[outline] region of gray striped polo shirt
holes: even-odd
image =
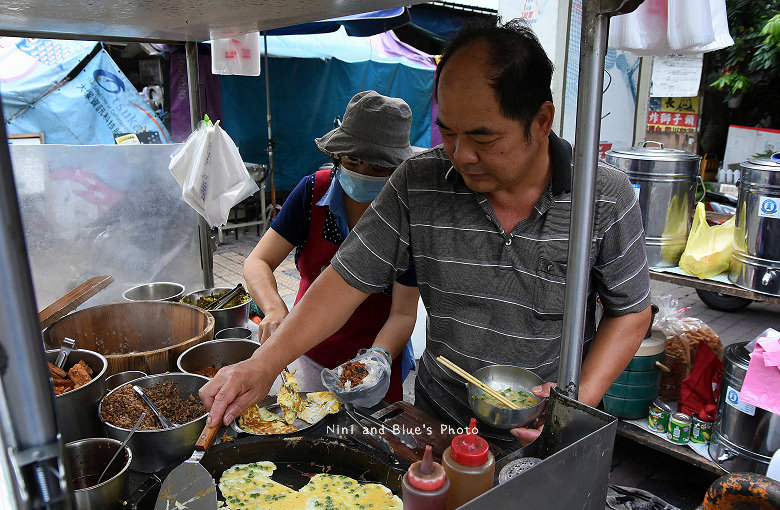
[[[505,233],[486,197],[468,188],[440,146],[403,162],[343,243],[331,264],[352,287],[371,293],[384,289],[413,264],[422,299],[428,314],[426,347],[418,374],[419,384],[444,417],[466,424],[472,414],[467,405],[464,382],[434,361],[441,354],[471,373],[489,364],[510,364],[530,369],[546,381],[556,380],[560,352],[571,202],[571,145],[551,133],[550,151],[553,168],[551,181],[529,217],[518,223],[511,233]],[[595,331],[594,311],[598,294],[607,314],[618,315],[642,311],[650,304],[650,287],[641,215],[636,196],[626,175],[617,169],[599,165],[598,172],[585,341],[591,340]]]

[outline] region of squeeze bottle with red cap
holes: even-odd
[[[445,510],[446,501],[450,483],[441,465],[433,460],[431,445],[426,445],[423,460],[413,463],[403,478],[403,510]]]
[[[476,435],[476,419],[472,418],[467,433],[456,436],[452,441],[451,446],[444,451],[442,458],[442,465],[451,483],[447,500],[446,509],[452,510],[470,501],[493,487],[495,464],[494,457],[489,451],[489,447],[487,441]]]

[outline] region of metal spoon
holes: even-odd
[[[151,399],[144,391],[142,388],[136,385],[132,385],[133,390],[140,396],[149,407],[158,420],[161,424],[164,429],[172,428],[177,426],[161,414]]]
[[[141,416],[139,418],[132,429],[123,442],[122,442],[117,451],[110,460],[99,477],[96,485],[100,484],[108,469],[117,457],[119,453],[123,451],[127,443],[137,429],[140,425],[142,421],[146,416],[146,412],[142,412]]]

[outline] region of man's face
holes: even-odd
[[[438,86],[438,115],[437,122],[442,136],[443,146],[455,169],[462,177],[468,187],[474,191],[487,194],[535,181],[532,173],[546,170],[535,165],[540,149],[540,137],[546,141],[547,133],[542,133],[538,121],[532,124],[530,142],[522,124],[515,120],[506,118],[501,112],[495,92],[488,83],[487,46],[479,42],[461,49],[450,58],[441,74]]]

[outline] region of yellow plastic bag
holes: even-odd
[[[722,225],[711,226],[707,224],[704,204],[700,202],[696,208],[692,226],[685,249],[680,259],[679,266],[688,273],[696,276],[701,279],[706,279],[724,272],[729,269],[731,261],[735,223],[734,216]]]

